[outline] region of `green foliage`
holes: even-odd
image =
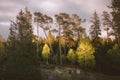
[[[108,50],[108,54],[113,55],[120,55],[120,46],[119,48],[118,44],[115,44],[112,49],[110,49]]]
[[[112,65],[113,66],[108,67],[113,70],[113,72],[117,74],[118,73],[120,72],[120,67],[119,69],[120,65],[120,46],[119,48],[118,44],[114,44],[111,50],[110,48],[107,53],[108,53],[109,60]]]
[[[76,59],[76,55],[73,49],[71,49],[68,51],[67,58],[67,59],[73,63],[75,63]]]
[[[104,41],[101,40],[97,41],[97,44],[95,48],[95,54],[94,52],[96,64],[96,69],[97,71],[106,72],[108,68],[109,67],[107,67],[110,62],[108,58],[107,52],[109,48],[110,49],[112,45],[113,44],[110,44],[106,41],[102,42]]]
[[[0,41],[0,72],[3,66],[5,57],[6,57],[5,48],[5,43],[4,43]]]
[[[92,68],[95,66],[97,70],[109,73],[109,72],[118,73],[120,72],[120,29],[119,24],[120,18],[119,14],[120,2],[119,0],[112,0],[112,4],[111,8],[113,9],[112,13],[113,19],[113,24],[111,24],[111,20],[109,15],[110,14],[105,11],[103,13],[103,21],[104,29],[107,33],[107,39],[103,39],[98,36],[101,34],[100,25],[100,21],[98,15],[96,11],[93,13],[93,17],[91,18],[91,22],[92,24],[90,29],[90,33],[92,40],[90,40],[87,36],[86,38],[85,28],[82,28],[81,23],[85,22],[77,15],[75,14],[70,15],[66,13],[61,13],[57,15],[55,15],[55,23],[53,18],[47,15],[45,15],[39,12],[35,12],[34,15],[34,20],[37,24],[37,36],[33,35],[32,18],[32,14],[26,8],[25,11],[21,10],[17,16],[15,21],[11,21],[10,32],[9,37],[7,42],[3,42],[4,40],[5,39],[1,40],[1,35],[0,38],[0,80],[9,80],[9,78],[12,78],[12,80],[33,80],[33,76],[35,80],[37,80],[37,78],[40,74],[39,70],[40,60],[44,59],[44,61],[48,63],[49,62],[54,64],[58,64],[62,65],[62,63],[64,64],[68,64],[67,59],[71,62],[73,63],[77,62],[79,63],[81,67],[85,67]],[[109,39],[112,29],[111,31],[111,26],[112,26],[115,37],[115,42],[110,39]],[[39,33],[39,28],[41,27],[44,33],[46,38],[40,38]],[[54,32],[58,32],[58,34],[54,40],[54,35],[52,35],[53,30]],[[46,34],[48,31],[48,35]],[[56,25],[53,27],[51,26]],[[36,49],[37,46],[37,51]],[[35,54],[38,53],[40,54]]]
[[[59,64],[59,58],[58,54],[54,54],[56,55],[53,55],[52,60],[53,58],[53,63],[57,65]]]
[[[95,63],[94,57],[95,58],[93,54],[95,50],[94,49],[91,43],[89,38],[87,36],[86,38],[80,39],[80,42],[76,52],[77,56],[78,62],[81,66],[94,67]]]
[[[95,54],[96,68],[96,70],[104,73],[114,75],[112,74],[117,75],[118,75],[120,71],[119,66],[120,68],[120,48],[118,44],[114,42],[111,41],[107,42],[108,41],[104,42],[101,41],[97,43],[100,45],[96,47]]]
[[[46,43],[43,47],[42,53],[42,57],[45,59],[48,59],[50,54],[50,49],[48,45]]]
[[[62,63],[65,64],[67,59],[66,55],[63,54],[61,55],[62,59]]]
[[[9,39],[13,45],[14,41],[18,41],[22,43],[25,42],[23,43],[28,43],[32,42],[33,31],[32,28],[32,14],[30,12],[30,10],[29,12],[26,8],[25,11],[23,11],[21,10],[17,16],[16,19],[15,23],[14,21],[11,21],[10,34]],[[13,44],[12,42],[13,40]]]
[[[38,57],[36,56],[34,50],[35,52],[35,46],[30,44],[29,45],[27,44],[22,47],[17,46],[16,50],[10,51],[12,50],[11,47],[7,54],[6,59],[5,61],[4,59],[3,69],[4,70],[0,72],[4,75],[2,77],[4,78],[2,79],[9,80],[9,78],[13,80],[17,79],[18,80],[23,79],[21,80],[26,80],[30,79],[29,80],[36,79],[40,78],[37,76],[40,76],[39,61]]]
[[[6,53],[7,55],[4,61],[3,66],[0,72],[0,79],[9,80],[9,79],[16,80],[31,80],[35,79],[36,80],[40,79],[40,70],[39,66],[40,66],[39,60],[36,54],[36,49],[35,44],[32,43],[32,36],[33,34],[31,22],[32,18],[32,15],[31,14],[26,8],[25,11],[23,11],[21,10],[16,18],[16,21],[14,22],[12,22],[10,29],[9,43],[7,47],[8,47],[7,49],[7,53]]]

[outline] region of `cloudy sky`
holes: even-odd
[[[61,12],[64,12],[72,14],[74,13],[78,14],[81,18],[84,18],[89,20],[92,15],[92,13],[96,10],[100,16],[102,13],[102,11],[107,10],[105,11],[110,11],[110,9],[106,7],[109,5],[110,5],[111,1],[110,3],[111,0],[0,0],[0,34],[5,38],[9,37],[8,36],[10,23],[10,20],[14,20],[16,15],[17,15],[20,10],[20,9],[24,9],[26,6],[33,14],[33,12],[38,11],[39,11],[48,15],[53,16],[55,16],[53,15]]]

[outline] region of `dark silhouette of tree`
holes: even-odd
[[[71,23],[70,23],[72,26],[73,35],[77,40],[77,44],[79,42],[80,38],[82,38],[86,36],[85,30],[86,29],[82,27],[81,24],[85,22],[85,19],[83,20],[80,18],[79,17],[77,14],[72,14],[71,19]]]
[[[16,20],[15,22],[11,22],[10,32],[9,39],[9,44],[10,42],[9,46],[8,44],[9,48],[7,55],[7,60],[5,62],[5,70],[3,72],[4,75],[2,76],[4,80],[9,80],[9,78],[15,80],[15,79],[19,80],[21,79],[25,80],[32,79],[37,79],[37,80],[41,77],[37,77],[41,74],[40,73],[38,66],[39,68],[39,62],[38,58],[36,54],[36,48],[34,44],[32,42],[33,35],[32,24],[32,14],[28,10],[26,7],[25,11],[21,10],[18,15],[17,14]]]
[[[112,8],[112,12],[111,12],[113,19],[112,18],[113,23],[113,27],[112,25],[114,32],[114,34],[116,38],[119,45],[120,45],[120,0],[112,0],[111,6],[110,7]]]
[[[111,33],[110,30],[111,26],[112,28],[112,23],[109,13],[107,11],[103,11],[102,18],[103,16],[102,21],[103,19],[103,25],[105,32],[106,30],[107,35],[107,39],[109,39]],[[107,41],[108,43],[108,40]]]
[[[100,25],[100,21],[97,13],[96,11],[93,13],[93,17],[91,17],[91,22],[92,24],[90,30],[90,34],[92,38],[92,39],[96,39],[100,36],[98,35],[101,35]]]
[[[97,13],[96,10],[93,14],[93,17],[91,17],[91,20],[90,20],[92,24],[90,28],[90,34],[92,41],[93,46],[96,47],[99,45],[96,43],[99,43],[98,39],[99,41],[100,37],[99,37],[101,34],[100,25],[100,21]]]

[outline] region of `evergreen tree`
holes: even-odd
[[[107,35],[107,39],[109,39],[110,33],[110,29],[112,25],[112,23],[109,13],[105,11],[104,10],[102,15],[103,17],[102,21],[103,19],[103,25],[105,32],[106,30]]]
[[[112,12],[112,14],[113,20],[112,18],[113,24],[113,26],[114,34],[116,38],[119,45],[120,45],[120,0],[112,0],[111,6],[112,10],[111,14]]]
[[[94,39],[98,39],[99,35],[101,35],[100,25],[100,21],[97,13],[96,10],[93,14],[93,18],[92,16],[91,21],[92,24],[90,30],[90,34],[93,40]]]
[[[5,69],[3,77],[2,75],[3,79],[8,80],[9,78],[15,80],[15,79],[18,80],[31,80],[35,79],[37,80],[41,77],[37,77],[40,76],[40,72],[38,66],[39,68],[39,61],[37,55],[36,57],[36,52],[34,44],[32,42],[33,31],[32,28],[32,15],[28,9],[24,9],[26,10],[24,11],[21,10],[18,15],[17,14],[16,21],[14,22],[12,22],[12,24],[10,28],[10,33],[9,38],[10,46],[6,62],[7,63],[3,66],[6,66]]]
[[[44,33],[45,37],[47,37],[47,33],[45,32],[50,31],[51,31],[51,24],[53,23],[53,19],[49,16],[43,14],[39,12],[35,12],[34,15],[34,20],[37,24],[37,32],[39,37],[39,27],[42,28],[42,29]]]
[[[108,71],[106,72],[113,72],[110,74],[115,74],[119,75],[120,73],[120,67],[119,69],[120,65],[120,46],[116,43],[115,43],[112,48],[107,51],[107,55],[108,59],[107,59],[109,63],[108,66],[111,66],[107,69]],[[112,67],[111,65],[112,63]]]
[[[71,19],[71,23],[70,23],[72,26],[73,36],[77,39],[77,43],[78,43],[80,38],[85,37],[86,33],[85,32],[85,28],[84,28],[80,25],[86,21],[84,20],[83,20],[76,14],[72,14]]]

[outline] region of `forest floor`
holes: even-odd
[[[111,76],[100,73],[92,72],[87,72],[89,71],[86,72],[80,69],[72,67],[67,67],[53,66],[50,65],[46,66],[47,65],[41,67],[41,72],[42,74],[41,75],[43,76],[44,80],[120,80],[120,76]]]

